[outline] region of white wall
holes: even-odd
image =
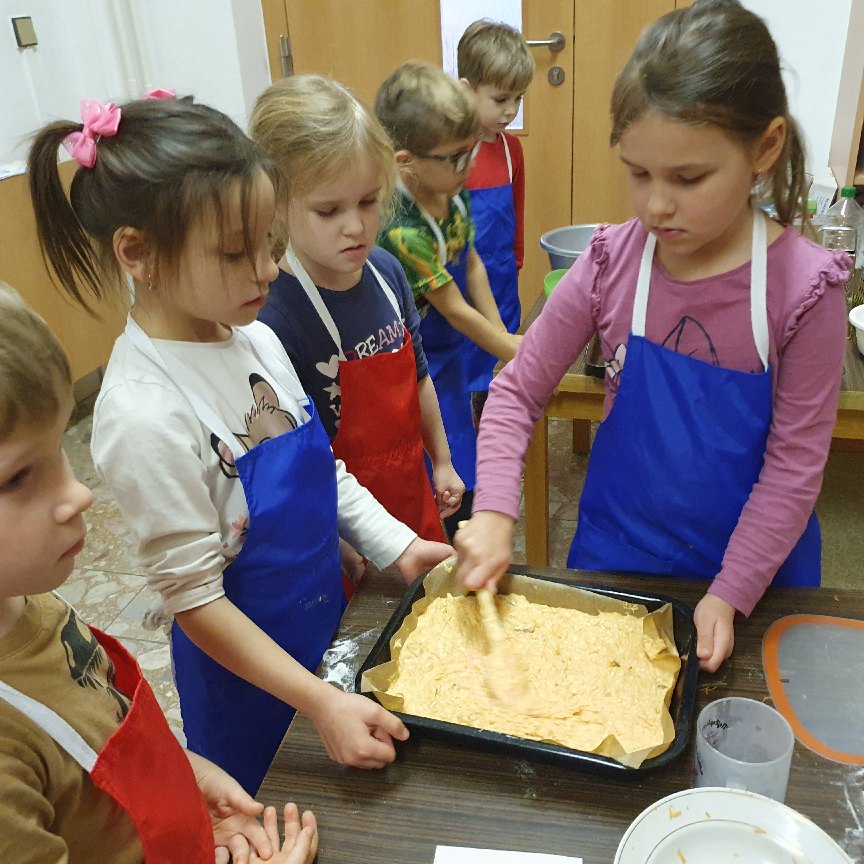
[[[34,0],[3,0],[3,14],[0,18],[0,79],[3,83],[3,110],[0,116],[0,165],[25,159],[29,135],[42,124],[58,118],[77,120],[81,97],[119,102],[136,97],[152,87],[169,87],[223,110],[244,127],[256,95],[270,83],[261,4],[245,0]],[[18,49],[9,18],[31,15],[39,43],[35,48]]]
[[[853,0],[742,0],[743,4],[765,20],[777,44],[783,66],[791,113],[802,127],[808,156],[808,170],[817,182],[834,183],[829,167],[829,153],[837,103],[844,49]]]

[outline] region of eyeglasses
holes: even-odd
[[[453,154],[447,155],[442,155],[423,153],[413,151],[414,155],[422,159],[429,159],[445,163],[449,163],[453,168],[454,172],[459,173],[465,170],[475,155],[479,141],[471,147]]]

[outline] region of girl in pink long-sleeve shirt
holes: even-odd
[[[820,488],[834,421],[845,346],[845,310],[842,287],[850,264],[844,254],[825,251],[789,227],[805,193],[801,142],[788,110],[775,46],[763,22],[733,0],[701,1],[667,15],[646,30],[614,88],[612,140],[630,174],[630,198],[638,218],[623,225],[600,227],[586,250],[558,286],[511,363],[494,379],[480,429],[474,517],[456,536],[460,577],[467,587],[493,586],[509,564],[525,454],[531,431],[558,382],[595,332],[599,334],[607,369],[605,413],[592,452],[568,566],[713,579],[694,615],[701,668],[714,672],[733,649],[735,611],[749,615],[769,584],[819,585],[821,545],[813,508]],[[772,192],[779,221],[769,220],[751,204],[752,190],[762,184]]]

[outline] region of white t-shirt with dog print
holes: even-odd
[[[91,450],[97,472],[113,494],[130,529],[151,587],[161,595],[162,607],[155,620],[164,623],[177,613],[201,606],[223,596],[222,571],[240,551],[248,522],[248,508],[229,447],[202,424],[180,387],[199,396],[234,435],[245,450],[308,421],[307,398],[278,338],[266,325],[258,322],[236,329],[226,342],[194,343],[153,339],[153,344],[170,369],[172,377],[139,350],[124,332],[115,343],[94,410]],[[335,460],[338,495],[338,527],[340,536],[379,567],[390,566],[417,535],[389,514],[347,470],[341,460]],[[274,375],[263,366],[259,357],[276,357],[285,364],[284,374]]]

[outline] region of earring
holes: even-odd
[[[148,291],[152,292],[156,290],[152,282],[152,278],[150,274],[148,272],[147,287]]]

